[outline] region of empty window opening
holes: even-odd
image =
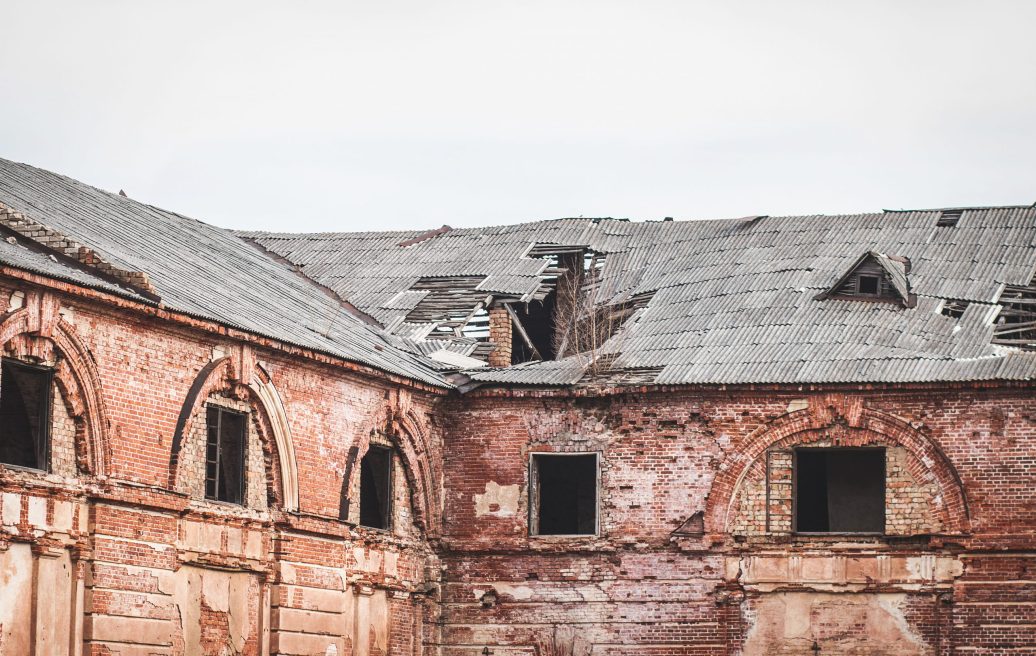
[[[517,322],[512,322],[512,365],[535,360],[554,360],[554,336],[556,291],[552,291],[542,301],[519,305],[512,305]]]
[[[393,453],[391,449],[372,444],[361,461],[360,482],[360,524],[367,527],[388,530],[391,526],[391,517],[392,471]]]
[[[959,210],[945,210],[941,212],[940,216],[937,220],[937,227],[951,227],[956,226],[962,216],[963,210],[957,209]]]
[[[248,418],[246,414],[215,406],[208,406],[207,414],[206,473],[205,494],[206,498],[236,504],[243,504],[245,487],[245,448]]]
[[[861,275],[858,276],[858,293],[864,295],[878,295],[880,292],[880,285],[881,279],[879,276],[871,275]]]
[[[598,463],[596,454],[533,454],[531,466],[531,532],[535,535],[593,535],[597,533],[597,481]]]
[[[885,515],[885,452],[884,448],[846,449],[803,448],[795,450],[795,511],[796,531],[802,533],[884,533]]]
[[[50,418],[52,369],[4,359],[0,368],[0,463],[40,470],[49,470],[49,430]]]

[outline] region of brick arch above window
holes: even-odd
[[[44,356],[44,352],[51,353],[56,362],[54,380],[75,426],[75,445],[77,466],[80,471],[98,477],[106,477],[110,472],[109,424],[106,407],[103,399],[101,381],[92,357],[72,324],[61,318],[59,301],[51,295],[31,293],[26,295],[25,306],[0,315],[0,349],[14,348],[14,342],[21,341],[23,349],[29,349],[38,357]]]
[[[437,537],[440,531],[438,486],[436,482],[441,474],[429,458],[431,433],[422,414],[412,406],[409,396],[405,391],[394,390],[390,395],[388,402],[374,415],[365,422],[355,444],[349,449],[341,489],[339,519],[347,520],[357,500],[350,497],[350,490],[354,489],[360,475],[360,461],[370,445],[372,434],[379,433],[386,437],[398,454],[410,493],[415,526],[424,532],[426,537]]]
[[[970,515],[967,498],[960,477],[952,463],[937,443],[902,419],[863,406],[862,399],[827,398],[811,399],[808,408],[789,413],[754,431],[730,458],[729,466],[718,474],[710,489],[705,516],[705,531],[716,540],[721,540],[737,510],[740,491],[752,467],[772,449],[814,444],[823,438],[835,446],[879,445],[904,447],[910,455],[912,474],[920,480],[933,482],[938,491],[941,503],[941,524],[944,532],[958,534],[968,532],[970,525]]]
[[[270,444],[275,453],[275,475],[270,477],[278,482],[277,497],[282,510],[293,512],[299,509],[298,475],[290,424],[284,404],[267,370],[259,363],[252,360],[247,348],[241,348],[236,357],[225,356],[214,359],[199,371],[185,397],[174,431],[170,455],[169,488],[176,488],[180,457],[189,424],[210,397],[220,392],[249,402],[259,414],[256,421],[262,440]]]

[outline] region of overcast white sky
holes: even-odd
[[[1036,1],[689,1],[639,0],[627,2],[370,0],[364,2],[2,1],[0,5],[0,156],[29,163],[226,227],[300,231],[454,227],[583,215],[640,219],[729,217],[756,214],[822,213],[1036,202]]]

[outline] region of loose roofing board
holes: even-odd
[[[58,174],[0,159],[0,203],[88,246],[108,261],[126,270],[146,273],[165,307],[257,334],[440,386],[445,384],[441,376],[418,356],[392,347],[375,327],[370,326],[326,292],[293,270],[289,264],[280,262],[236,237],[232,232],[93,187]],[[0,263],[108,291],[122,291],[82,270],[6,241],[0,248]]]
[[[1003,284],[1029,285],[1036,271],[1036,209],[1028,206],[965,210],[955,227],[938,227],[939,210],[829,216],[756,217],[748,219],[635,223],[621,220],[564,219],[507,226],[454,230],[405,246],[421,232],[291,234],[241,233],[299,266],[308,276],[331,288],[388,327],[397,326],[422,297],[410,289],[421,278],[437,276],[486,277],[477,289],[526,299],[543,279],[547,258],[526,256],[534,244],[582,245],[605,255],[598,301],[611,304],[653,292],[649,302],[601,349],[615,358],[608,366],[614,371],[652,372],[653,382],[660,384],[903,382],[982,380],[1026,380],[1036,377],[1036,353],[990,344]],[[918,301],[914,308],[850,300],[813,298],[836,282],[864,254],[872,251],[910,259],[908,282]],[[569,360],[467,372],[476,380],[505,384],[564,385],[579,381],[581,368]],[[960,318],[943,315],[939,310],[948,298],[971,302]]]

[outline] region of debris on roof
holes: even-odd
[[[597,382],[679,384],[878,382],[1015,379],[1036,378],[1036,355],[1017,344],[993,343],[994,321],[1004,285],[1029,285],[1036,262],[1036,209],[1029,206],[968,209],[953,231],[936,225],[943,210],[905,211],[833,216],[802,216],[700,221],[627,222],[604,219],[566,219],[496,227],[455,229],[432,239],[400,249],[400,233],[244,234],[301,265],[308,274],[376,317],[390,331],[419,341],[447,337],[485,291],[489,307],[510,306],[544,359],[524,363],[525,340],[517,330],[513,337],[516,364],[506,369],[481,367],[470,376],[485,383],[525,385],[571,385],[586,381],[585,372],[595,368]],[[533,330],[544,323],[557,337],[564,327],[545,307],[559,298],[559,280],[578,268],[594,308],[626,312],[626,319],[588,354],[584,347],[543,349]],[[438,322],[410,313],[421,301],[413,285],[432,276],[466,277],[464,299]],[[816,301],[863,261],[872,262],[887,284],[892,303],[862,303],[835,294]],[[583,277],[592,262],[597,273]]]

